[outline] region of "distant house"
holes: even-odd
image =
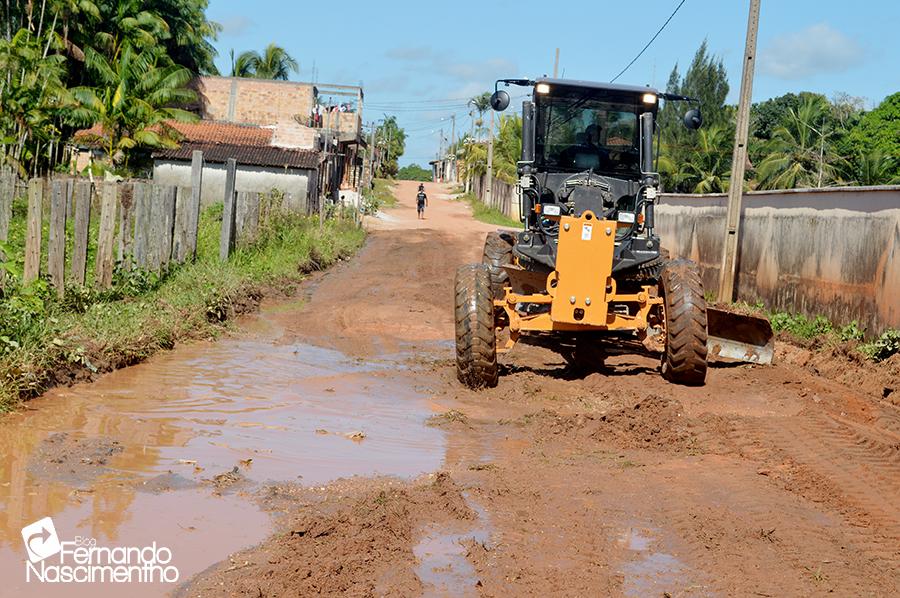
[[[361,179],[365,138],[362,129],[363,92],[362,87],[227,77],[199,77],[191,83],[198,95],[198,103],[190,108],[202,118],[197,124],[169,123],[182,137],[179,149],[161,149],[153,152],[153,179],[159,183],[180,186],[190,186],[190,165],[193,151],[201,149],[206,164],[202,198],[204,205],[221,200],[224,193],[225,164],[230,157],[238,162],[237,191],[266,192],[276,189],[291,194],[296,201],[315,209],[321,195],[355,205]],[[104,132],[95,126],[74,135],[76,166],[81,169],[102,153],[97,142]]]
[[[192,83],[200,98],[195,110],[204,119],[198,124],[178,127],[185,137],[179,150],[161,150],[154,153],[154,179],[171,184],[181,184],[189,174],[191,153],[195,149],[203,149],[205,161],[215,170],[229,158],[234,157],[240,166],[236,183],[238,190],[265,192],[275,188],[294,195],[301,194],[316,202],[319,192],[336,200],[356,204],[356,191],[361,178],[362,150],[365,146],[361,117],[363,92],[361,87],[226,77],[200,77]],[[212,200],[220,199],[224,181],[218,184],[219,175],[213,173]]]
[[[267,192],[276,189],[291,195],[294,200],[303,205],[317,197],[318,174],[322,160],[322,154],[316,150],[279,147],[273,144],[274,130],[270,127],[206,121],[191,124],[171,123],[184,137],[179,148],[159,150],[153,153],[153,179],[163,184],[179,186],[190,186],[192,153],[196,150],[202,151],[205,165],[204,169],[201,201],[204,206],[222,200],[225,187],[225,165],[228,159],[234,158],[238,165],[236,191]]]

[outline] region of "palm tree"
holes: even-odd
[[[856,182],[861,185],[878,185],[897,184],[900,180],[900,176],[895,175],[896,165],[897,159],[891,156],[878,151],[866,153],[860,152],[856,158]]]
[[[254,69],[253,65],[255,61],[254,55],[257,53],[253,52],[243,52],[235,59],[234,54],[232,49],[231,53],[232,67],[230,77],[239,77],[250,78],[254,76]]]
[[[18,30],[9,41],[0,38],[0,121],[0,162],[8,160],[18,167],[22,176],[36,173],[38,160],[43,149],[60,141],[60,117],[71,100],[63,82],[66,71],[64,57],[57,53],[46,55],[45,42],[24,28]]]
[[[475,125],[479,131],[483,130],[483,117],[484,113],[491,109],[490,100],[491,95],[490,92],[486,92],[473,97],[468,101],[467,105],[471,106],[478,114],[478,118],[475,122]]]
[[[194,122],[199,119],[192,113],[177,107],[196,100],[196,93],[186,87],[192,77],[190,71],[177,65],[157,66],[156,58],[150,51],[136,52],[129,44],[125,44],[117,58],[110,60],[103,55],[89,48],[86,52],[86,64],[100,84],[95,87],[77,87],[70,90],[78,105],[69,111],[69,119],[75,124],[100,126],[94,141],[101,144],[114,164],[127,164],[130,150],[136,147],[176,147],[178,133],[168,122]]]
[[[812,97],[806,99],[797,109],[791,108],[780,126],[774,129],[768,148],[768,155],[762,160],[757,168],[757,178],[761,189],[787,189],[801,187],[820,187],[837,179],[839,168],[843,163],[842,159],[834,155],[828,137],[832,133],[825,130],[829,108],[827,103],[822,97]]]
[[[283,48],[272,43],[264,49],[262,54],[252,50],[243,52],[233,61],[232,76],[279,80],[288,80],[290,73],[299,73],[299,63]]]
[[[732,156],[730,148],[731,142],[729,131],[722,126],[715,125],[699,130],[697,138],[697,149],[686,156],[686,161],[681,164],[680,172],[676,173],[674,177],[680,187],[684,188],[693,193],[711,193],[726,192],[729,186],[730,170]]]

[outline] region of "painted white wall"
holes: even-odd
[[[295,202],[301,200],[305,204],[311,186],[314,188],[316,178],[314,170],[285,168],[281,169],[242,165],[238,165],[235,184],[237,191],[265,193],[275,189],[292,194]],[[153,171],[153,179],[157,184],[191,187],[191,162],[163,160],[155,160]],[[225,164],[205,163],[203,171],[201,205],[205,207],[223,200],[226,174]]]

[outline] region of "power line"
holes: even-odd
[[[636,62],[655,40],[674,17],[679,10],[686,1],[687,0],[681,0],[672,13],[659,29],[637,55],[610,81],[610,84],[614,82],[632,66]]]
[[[467,102],[472,98],[463,98],[458,98],[423,99],[419,100],[399,100],[395,101],[391,100],[387,100],[381,101],[373,100],[369,103],[388,105],[422,104],[425,103],[438,103],[461,102]]]

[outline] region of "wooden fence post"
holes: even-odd
[[[118,225],[119,234],[118,243],[118,258],[123,267],[130,270],[133,264],[133,243],[134,235],[133,230],[134,198],[134,188],[133,184],[122,185],[119,200],[121,208],[119,212]]]
[[[41,244],[42,226],[43,180],[36,178],[30,180],[28,186],[28,215],[26,241],[25,260],[23,276],[23,281],[26,285],[36,280],[40,272]]]
[[[96,260],[96,282],[102,288],[108,288],[112,285],[113,263],[113,253],[115,232],[118,184],[111,182],[102,184],[101,213],[99,227]]]
[[[188,212],[191,200],[191,189],[188,187],[178,187],[176,191],[175,202],[172,250],[171,259],[180,264],[185,262],[188,254],[188,247],[187,222],[189,217]]]
[[[151,188],[147,183],[135,182],[133,186],[133,197],[135,214],[133,255],[135,265],[139,268],[147,268],[150,249],[151,209]]]
[[[236,160],[232,158],[227,160],[225,188],[223,202],[223,214],[220,238],[220,258],[223,262],[228,259],[234,247],[235,235],[236,197],[235,191],[236,167]]]
[[[48,272],[52,284],[56,290],[59,297],[63,297],[65,292],[65,254],[66,236],[67,180],[52,180],[52,185],[49,228],[48,245]]]
[[[197,242],[201,201],[202,187],[203,157],[202,151],[196,150],[192,152],[191,187],[191,191],[190,202],[186,212],[187,216],[185,223],[186,238],[185,257],[189,256],[192,261],[196,259],[197,255]]]
[[[5,243],[8,241],[8,236],[12,210],[12,204],[15,196],[16,186],[16,174],[7,168],[0,169],[0,242]],[[0,273],[0,287],[5,283],[6,275]],[[7,257],[2,250],[0,253],[0,261],[6,261]]]
[[[242,191],[236,193],[235,214],[235,240],[237,245],[239,245],[243,242],[245,231],[245,221],[249,200],[248,201],[249,193]]]
[[[162,225],[163,217],[162,194],[163,188],[160,186],[152,183],[149,185],[150,207],[149,212],[147,246],[147,269],[155,272],[159,272],[161,260],[162,246]]]
[[[164,186],[160,192],[160,199],[161,217],[159,225],[160,232],[159,245],[160,250],[158,258],[160,271],[166,271],[172,256],[175,217],[176,187],[172,186]]]
[[[71,271],[74,283],[84,286],[86,273],[89,229],[92,198],[92,184],[88,181],[78,181],[75,186],[73,211],[74,215],[74,245],[71,263]]]
[[[64,180],[66,184],[65,190],[66,200],[66,220],[69,221],[73,218],[74,198],[75,192],[76,179],[68,178]]]

